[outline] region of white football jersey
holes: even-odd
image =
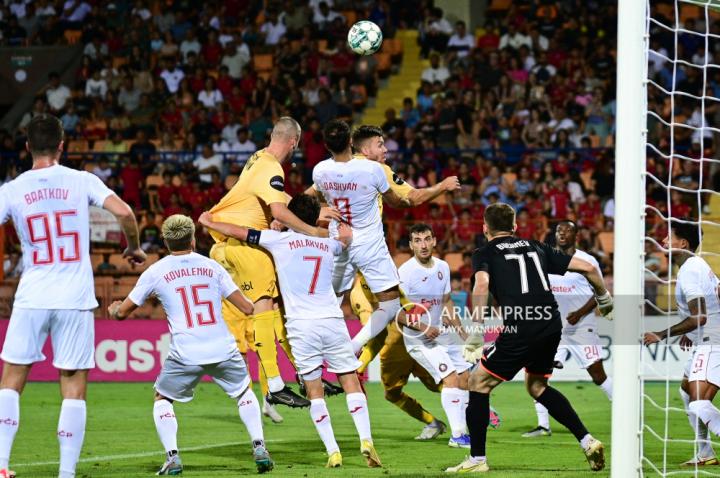
[[[311,237],[294,232],[279,232],[271,230],[252,231],[248,239],[248,243],[260,245],[272,254],[278,278],[287,320],[310,320],[330,318],[344,318],[343,314],[332,286],[332,276],[335,257],[343,251],[343,244],[335,239]]]
[[[706,324],[687,336],[697,345],[705,343],[717,344],[720,339],[720,304],[718,300],[718,279],[715,274],[705,260],[697,256],[692,256],[685,261],[678,271],[675,293],[679,316],[683,318],[690,316],[689,304],[692,300],[700,297],[704,298],[707,314]]]
[[[552,291],[555,297],[563,323],[563,331],[570,332],[577,327],[589,327],[596,328],[597,324],[596,317],[593,311],[582,318],[574,325],[567,324],[567,317],[570,313],[578,310],[591,298],[595,295],[592,287],[585,277],[581,274],[569,271],[562,275],[549,274],[549,278]],[[577,249],[573,256],[591,263],[602,277],[602,272],[599,264],[595,258],[589,254],[581,250]]]
[[[89,205],[102,207],[105,201],[113,193],[96,175],[57,165],[50,167],[27,171],[0,188],[0,224],[12,219],[21,242],[23,257],[23,271],[14,300],[14,307],[33,309],[61,309],[90,310],[98,306],[95,296],[92,267],[89,254],[90,243],[89,220]]]
[[[426,267],[420,264],[414,256],[399,267],[398,271],[400,279],[400,287],[409,301],[422,306],[428,313],[431,326],[440,328],[442,324],[442,313],[444,305],[444,296],[451,292],[449,265],[443,260],[433,257],[431,267]],[[408,338],[413,333],[405,333],[405,342],[409,343]]]
[[[168,357],[188,365],[197,365],[217,363],[230,359],[237,351],[235,339],[230,333],[222,317],[221,301],[238,289],[225,269],[216,262],[194,252],[188,254],[167,256],[149,267],[140,277],[136,285],[128,297],[134,304],[141,306],[150,295],[155,295],[161,303],[168,319],[171,335],[171,344]]]
[[[353,245],[375,241],[380,239],[384,240],[381,212],[378,199],[378,194],[384,194],[390,187],[385,173],[380,165],[361,156],[355,156],[348,162],[337,162],[331,158],[318,163],[313,170],[313,179],[315,186],[323,195],[327,203],[336,207],[342,215],[344,220],[353,227]],[[329,228],[331,236],[337,236],[337,221],[332,221]]]

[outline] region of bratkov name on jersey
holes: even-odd
[[[163,277],[167,284],[177,279],[185,277],[202,276],[212,278],[214,272],[212,268],[196,267],[190,268],[184,268],[176,270],[171,271],[164,275]]]
[[[288,243],[291,250],[306,247],[311,247],[320,250],[324,252],[329,252],[329,248],[328,245],[320,241],[315,240],[311,239],[301,239],[297,240],[293,240]]]
[[[494,246],[501,250],[508,249],[518,248],[523,247],[529,247],[530,245],[528,241],[524,240],[520,240],[512,243],[501,243]]]
[[[62,188],[42,188],[23,195],[27,205],[30,205],[38,201],[54,199],[61,200],[67,200],[69,195],[69,190]]]
[[[326,191],[334,190],[335,191],[356,191],[358,187],[357,183],[352,182],[348,183],[330,182],[322,182],[322,189]]]

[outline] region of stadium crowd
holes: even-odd
[[[411,8],[403,1],[350,2],[342,0],[269,2],[265,11],[255,2],[238,0],[208,1],[201,7],[178,1],[158,2],[27,1],[18,0],[0,4],[2,43],[9,45],[44,45],[76,41],[82,45],[83,58],[72,80],[64,81],[54,72],[14,131],[0,131],[0,154],[14,161],[2,161],[0,180],[9,180],[29,165],[23,152],[25,126],[36,113],[51,112],[61,117],[69,142],[103,155],[84,155],[76,149],[68,159],[96,174],[141,212],[143,225],[178,211],[196,216],[224,194],[251,153],[265,145],[273,120],[285,114],[296,118],[304,128],[299,154],[286,167],[286,190],[292,195],[307,188],[313,166],[327,156],[320,131],[327,120],[337,117],[353,120],[381,85],[376,56],[358,57],[347,50],[344,39],[350,22],[363,17],[378,23],[387,39],[398,29],[418,28],[422,52],[431,65],[422,72],[422,85],[415,97],[406,98],[401,112],[387,109],[382,127],[387,136],[388,159],[397,173],[415,187],[424,187],[452,174],[461,177],[462,191],[445,200],[409,212],[386,209],[390,247],[403,251],[407,220],[431,222],[440,236],[440,251],[466,255],[460,273],[469,274],[469,252],[483,241],[480,217],[485,206],[500,199],[519,208],[518,236],[545,239],[556,219],[573,218],[583,227],[580,248],[596,252],[607,267],[611,249],[601,236],[612,231],[614,176],[614,55],[615,16],[604,2],[575,0],[510,2],[507,9],[489,10],[485,25],[473,31],[426,0]]]

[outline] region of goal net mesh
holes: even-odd
[[[673,264],[674,251],[665,247],[664,241],[674,221],[700,225],[698,255],[706,260],[717,274],[720,269],[720,199],[716,190],[717,148],[720,137],[720,0],[649,0],[646,21],[648,63],[646,71],[647,101],[645,237],[644,289],[645,301],[643,327],[645,331],[668,329],[683,318],[675,299],[675,285],[678,267]],[[699,444],[691,427],[679,388],[691,352],[682,349],[679,336],[643,349],[641,360],[642,390],[641,414],[642,420],[641,444],[643,476],[720,476],[720,467],[681,466],[698,452]],[[622,175],[623,155],[618,153],[616,169]],[[720,452],[720,443],[714,443],[716,449]]]

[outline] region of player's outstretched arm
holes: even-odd
[[[412,202],[408,198],[404,198],[400,196],[394,191],[392,189],[388,189],[383,195],[382,193],[383,201],[387,203],[391,206],[397,208],[405,208],[412,207]]]
[[[412,206],[417,206],[434,199],[444,193],[453,191],[460,188],[460,183],[457,176],[452,176],[445,179],[441,182],[433,186],[419,189],[413,189],[408,192],[407,197]]]
[[[213,229],[223,235],[229,237],[242,241],[247,241],[248,229],[244,227],[228,223],[216,222],[212,220],[212,214],[206,211],[202,213],[198,221],[200,224],[209,229]]]
[[[294,231],[298,232],[307,236],[324,237],[328,237],[328,233],[327,229],[307,224],[293,213],[287,206],[287,204],[279,202],[270,203],[270,212],[274,218],[281,222]],[[341,220],[339,213],[337,219]]]
[[[687,302],[690,315],[680,322],[667,329],[659,331],[645,333],[643,343],[648,345],[667,339],[665,338],[686,334],[693,331],[706,323],[707,319],[706,312],[706,306],[704,297],[698,297]]]
[[[577,272],[583,275],[588,281],[593,288],[595,293],[595,299],[602,314],[607,320],[612,320],[613,300],[606,288],[602,277],[594,265],[582,259],[573,257],[568,266],[568,271]]]
[[[127,318],[134,310],[139,307],[128,298],[123,301],[115,300],[108,308],[108,313],[112,319],[123,320]]]
[[[240,290],[236,290],[229,295],[226,299],[237,308],[242,312],[247,315],[252,315],[254,309],[253,304],[250,300],[245,297]]]
[[[130,206],[121,199],[116,194],[112,194],[105,199],[102,207],[112,213],[118,220],[124,232],[128,245],[122,256],[127,257],[132,262],[138,264],[144,263],[146,259],[146,253],[140,248],[139,237],[139,231],[137,221],[134,213]]]
[[[488,273],[484,271],[477,271],[474,277],[475,280],[472,292],[473,318],[473,322],[477,321],[481,326],[484,320],[484,311],[486,310],[489,299],[489,288],[490,278]],[[477,363],[480,359],[483,353],[484,337],[482,327],[474,326],[465,339],[465,343],[463,347],[463,358],[470,363]]]

